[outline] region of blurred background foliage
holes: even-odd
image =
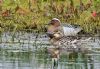
[[[40,30],[44,30],[44,28],[48,23],[51,19],[55,17],[60,19],[62,23],[78,24],[79,25],[87,32],[90,32],[94,34],[99,33],[100,33],[100,0],[0,0],[0,31],[2,32],[6,30],[18,31],[20,30],[27,29],[31,29],[35,30],[36,29]],[[94,14],[96,13],[96,16],[93,16],[93,14]],[[93,13],[94,11],[95,13]]]

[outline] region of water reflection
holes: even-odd
[[[41,39],[38,35],[37,41],[36,41],[35,37],[36,38],[34,34],[32,32],[31,34],[27,33],[24,32],[23,34],[21,33],[16,34],[12,39],[12,37],[10,33],[5,33],[1,35],[0,40],[1,44],[0,42],[0,69],[100,69],[100,54],[96,53],[89,53],[91,54],[83,53],[76,53],[78,52],[70,53],[65,52],[67,53],[65,54],[60,54],[60,58],[58,62],[58,64],[53,67],[53,64],[51,56],[48,53],[45,47],[49,47],[50,45],[48,41],[48,38],[44,38],[44,36],[41,37]],[[100,40],[97,39],[94,41],[99,42],[99,44],[94,42],[93,44],[93,42],[87,43],[91,45],[91,47],[97,47],[93,49],[95,51],[96,50],[100,51],[100,48],[98,48],[100,45]],[[35,41],[37,42],[33,42]]]
[[[60,57],[59,62],[58,60],[58,65],[54,67],[52,67],[52,63],[53,64],[51,59],[50,55],[49,55],[42,50],[43,51],[38,51],[34,53],[32,52],[8,52],[3,50],[3,52],[1,49],[0,54],[0,69],[100,69],[100,62],[99,64],[100,60],[100,55],[95,55],[97,56],[91,55],[87,55],[83,53],[71,53],[66,55],[62,54]]]

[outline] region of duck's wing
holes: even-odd
[[[65,36],[74,36],[78,34],[76,33],[78,33],[83,29],[78,25],[73,25],[67,24],[63,24],[62,27],[63,31]]]
[[[72,24],[64,23],[60,25],[62,26],[72,28],[76,28],[80,27],[80,25]]]

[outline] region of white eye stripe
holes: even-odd
[[[56,18],[54,18],[51,20],[56,20],[60,22],[60,20]]]

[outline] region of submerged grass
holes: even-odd
[[[90,32],[94,34],[99,33],[100,29],[100,5],[99,7],[100,1],[98,0],[76,0],[78,1],[74,0],[4,0],[4,1],[0,3],[0,9],[1,7],[0,14],[0,31],[2,32],[6,30],[11,30],[15,32],[16,31],[22,30],[25,29],[33,29],[33,30],[37,29],[41,31],[42,31],[46,28],[44,28],[46,24],[48,24],[49,21],[54,17],[59,18],[63,24],[64,23],[77,24],[81,26],[86,32]],[[92,11],[94,10],[97,11],[98,15],[96,17],[92,17],[91,12]]]

